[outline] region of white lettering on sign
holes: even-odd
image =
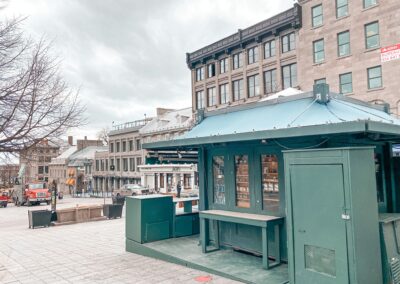
[[[400,44],[396,44],[396,45],[389,46],[387,47],[381,48],[381,63],[386,62],[398,59],[400,59]]]

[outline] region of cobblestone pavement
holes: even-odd
[[[124,226],[125,218],[110,220],[84,223],[46,228],[28,229],[28,210],[43,209],[50,207],[45,205],[33,207],[16,207],[10,204],[8,208],[0,208],[0,283],[155,283],[199,283],[197,277],[209,275],[204,272],[142,256],[125,252]],[[72,207],[76,204],[102,204],[104,199],[84,198],[65,198],[58,204],[58,208]],[[214,275],[210,275],[212,280],[206,283],[239,283]]]

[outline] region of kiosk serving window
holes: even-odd
[[[249,162],[248,155],[235,155],[235,170],[236,192],[236,206],[243,208],[250,208],[250,203],[249,180]]]
[[[268,211],[272,211],[276,212],[279,211],[279,196],[278,173],[278,159],[276,155],[261,155],[261,173],[262,177],[261,177],[263,196],[263,209]]]
[[[216,204],[225,205],[225,186],[224,165],[224,156],[214,156],[212,162],[213,175],[214,197],[214,203]]]

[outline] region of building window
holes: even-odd
[[[116,152],[120,152],[120,142],[116,142]]]
[[[350,72],[351,73],[347,73],[339,75],[340,88],[340,92],[343,94],[353,93],[352,84],[352,73]]]
[[[196,68],[196,81],[199,81],[204,80],[204,67],[198,67],[200,68]]]
[[[44,172],[44,167],[42,166],[38,166],[38,174],[43,174]]]
[[[323,9],[322,4],[319,5],[312,8],[312,26],[315,27],[321,26],[323,23]]]
[[[284,53],[295,49],[296,47],[295,38],[295,34],[294,32],[283,36],[282,39],[282,52]]]
[[[114,164],[114,160],[112,157],[110,160],[110,167],[112,166],[116,166]],[[111,171],[111,168],[110,169]]]
[[[234,54],[233,57],[233,69],[237,69],[243,66],[243,54],[241,51],[240,53]]]
[[[261,176],[263,195],[263,210],[271,211],[275,212],[279,211],[279,207],[280,199],[279,194],[278,171],[278,159],[276,155],[261,155]]]
[[[258,62],[258,48],[257,46],[249,49],[248,50],[248,64],[252,64],[256,62]]]
[[[108,159],[106,159],[105,162],[105,169],[107,172],[109,168],[108,163]],[[91,167],[89,164],[88,168],[91,172]]]
[[[114,143],[110,143],[110,152],[113,153],[114,151]]]
[[[223,58],[225,59],[222,59],[218,62],[220,62],[220,74],[226,73],[228,71],[229,67],[229,59],[227,58]]]
[[[126,141],[123,141],[122,144],[122,151],[125,152],[126,152],[127,148],[126,150]]]
[[[364,8],[366,8],[377,5],[377,0],[363,0],[363,4]]]
[[[199,109],[203,109],[204,107],[204,92],[203,90],[201,91],[197,91],[196,94],[196,108]]]
[[[379,24],[378,22],[375,22],[365,25],[365,35],[366,47],[367,49],[379,47],[380,46],[379,31]]]
[[[274,57],[275,55],[275,40],[271,40],[271,41],[266,42],[264,46],[264,56],[265,60],[267,58]]]
[[[137,166],[143,165],[142,164],[142,158],[140,157],[138,157],[137,160],[136,164],[137,162]]]
[[[250,76],[247,78],[248,82],[248,97],[252,97],[260,95],[259,78],[258,74],[253,76]]]
[[[381,88],[382,86],[382,75],[381,66],[378,66],[370,68],[367,69],[368,79],[368,89],[372,89]]]
[[[345,32],[340,33],[337,35],[338,47],[338,55],[339,57],[346,56],[350,54],[350,33],[349,31],[345,31]]]
[[[235,174],[236,196],[236,206],[242,208],[250,208],[250,202],[249,179],[249,174],[248,155],[234,155],[235,169]]]
[[[219,86],[220,96],[220,102],[221,104],[225,104],[229,102],[230,101],[229,96],[229,84],[223,84]]]
[[[236,80],[232,82],[233,86],[233,93],[234,101],[237,101],[244,98],[243,85],[243,79],[239,79],[241,80]]]
[[[140,139],[136,139],[136,150],[141,150],[142,149],[141,144],[141,140]]]
[[[120,171],[120,160],[118,157],[116,160],[116,170],[119,171]]]
[[[129,140],[128,145],[129,143],[129,151],[133,151],[134,149],[133,144],[133,140]]]
[[[100,160],[100,170],[103,171],[104,171],[104,160]]]
[[[287,65],[282,67],[282,68],[283,88],[285,89],[290,87],[294,87],[297,86],[297,64],[295,63],[293,64]]]
[[[214,204],[225,205],[225,189],[224,168],[224,157],[222,156],[214,156],[212,160],[213,183],[214,200]]]
[[[336,0],[336,12],[337,18],[340,18],[348,15],[348,0]]]
[[[323,84],[324,83],[325,85],[326,81],[326,78],[322,78],[314,80],[314,85]]]
[[[127,158],[123,158],[122,160],[123,164],[123,171],[126,171],[124,172],[128,171],[128,159]]]
[[[272,69],[274,70],[271,70],[264,72],[264,76],[265,88],[264,92],[267,94],[274,93],[278,90],[277,86],[276,69]]]
[[[215,106],[217,103],[217,101],[216,88],[214,87],[210,88],[207,89],[208,104],[209,108],[211,106]]]
[[[325,60],[324,47],[324,40],[323,39],[313,42],[314,64],[315,63],[319,63],[324,61]]]
[[[208,64],[208,78],[214,77],[215,75],[215,63],[210,63],[212,64]]]
[[[131,172],[135,171],[135,159],[133,158],[129,158],[129,168]]]

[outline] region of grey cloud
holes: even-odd
[[[146,1],[134,0],[36,0],[34,6],[31,0],[11,0],[9,6],[0,12],[9,15],[30,15],[25,25],[29,32],[37,36],[44,34],[49,38],[54,40],[54,48],[62,57],[65,77],[71,86],[76,88],[82,85],[81,94],[82,99],[88,106],[87,115],[89,119],[89,126],[76,132],[86,131],[93,134],[102,126],[110,126],[112,121],[122,122],[143,118],[144,113],[154,115],[156,107],[185,107],[191,105],[190,73],[185,64],[185,53],[200,48],[234,32],[239,28],[244,28],[292,6],[293,0],[276,1],[260,0],[247,1],[237,0],[204,0],[200,1],[186,0],[150,0]]]

